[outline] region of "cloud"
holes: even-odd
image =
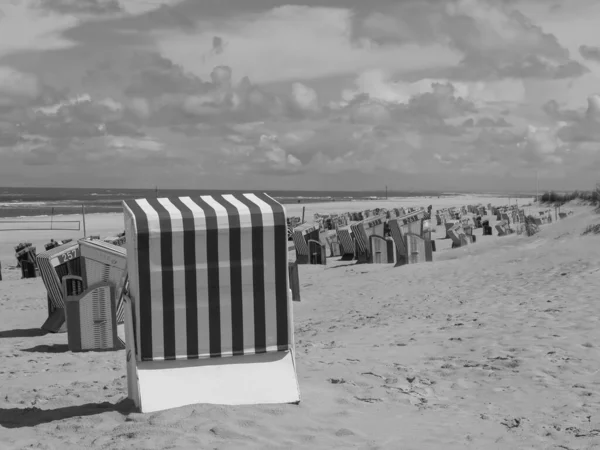
[[[463,122],[464,127],[492,128],[499,128],[509,127],[513,126],[502,117],[496,119],[488,117],[482,117],[477,119],[470,118]]]
[[[45,10],[55,12],[62,14],[67,14],[100,15],[109,15],[119,13],[123,11],[118,1],[116,0],[43,0],[39,5]]]
[[[588,97],[587,105],[587,109],[583,110],[562,110],[556,101],[551,101],[544,105],[544,111],[551,117],[559,122],[560,126],[556,134],[562,141],[575,144],[588,143],[596,143],[600,142],[600,95],[595,94]]]
[[[412,70],[451,67],[460,60],[460,54],[439,43],[420,44],[408,43],[392,48],[377,46],[354,45],[348,38],[349,24],[353,15],[352,11],[338,7],[323,8],[292,5],[287,5],[274,8],[260,15],[238,16],[227,21],[199,18],[199,25],[191,40],[189,32],[173,32],[157,36],[160,51],[178,64],[197,74],[205,72],[207,68],[201,58],[190,58],[189,55],[197,51],[197,42],[207,42],[216,34],[228,43],[227,52],[220,56],[220,63],[228,65],[238,73],[242,73],[258,84],[270,82],[308,80],[324,77],[352,74],[374,67],[380,67],[399,73]],[[293,51],[283,50],[283,42],[293,43]]]
[[[222,53],[224,49],[224,46],[223,39],[217,36],[214,36],[212,42],[212,52],[217,55]]]
[[[353,32],[356,40],[368,39],[382,45],[396,45],[407,42],[417,42],[424,44],[444,41],[465,56],[457,67],[441,70],[439,75],[454,79],[470,80],[479,79],[494,79],[506,77],[537,78],[569,78],[579,76],[587,72],[587,68],[570,58],[569,51],[560,44],[554,35],[545,32],[522,13],[499,2],[490,2],[471,0],[460,0],[448,2],[421,2],[411,1],[391,4],[377,11],[364,11],[355,17]]]
[[[587,60],[595,61],[596,62],[600,62],[600,47],[595,46],[581,45],[579,48],[580,55]]]
[[[0,105],[5,106],[19,104],[23,102],[29,102],[34,100],[40,95],[41,87],[37,77],[31,74],[23,73],[9,67],[4,67],[0,66]]]
[[[594,63],[588,69],[581,64],[594,59],[595,49],[576,40],[594,41],[583,32],[564,40],[566,22],[521,2],[384,0],[335,0],[297,1],[285,6],[274,0],[230,3],[183,0],[176,4],[152,5],[126,0],[50,0],[44,3],[35,1],[7,7],[14,24],[0,30],[0,176],[4,179],[24,170],[39,180],[63,179],[87,185],[92,182],[138,185],[152,179],[161,184],[222,187],[299,188],[316,185],[334,188],[372,188],[381,184],[441,186],[448,177],[464,185],[506,186],[506,179],[527,178],[532,169],[588,174],[599,148],[600,98],[592,95],[598,80]],[[567,93],[573,98],[589,98],[587,108],[566,101]],[[23,27],[37,19],[42,33]],[[577,85],[574,77],[588,73]],[[144,170],[127,170],[134,164]]]

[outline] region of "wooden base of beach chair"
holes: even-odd
[[[435,242],[430,239],[425,239],[425,261],[428,262],[432,262],[433,260],[433,256],[434,246]]]
[[[370,259],[368,253],[364,252],[357,252],[355,255],[356,262],[359,263],[369,263]]]
[[[289,261],[288,264],[289,278],[290,288],[292,292],[292,301],[301,301],[300,292],[299,274],[298,265],[296,262]]]
[[[63,308],[55,308],[48,299],[48,305],[49,315],[47,319],[41,327],[41,329],[52,333],[63,333],[67,332],[67,327],[65,311]]]
[[[343,253],[340,258],[341,261],[351,261],[355,259],[355,257],[354,253]]]
[[[262,354],[193,360],[138,362],[135,356],[132,308],[130,299],[126,298],[124,303],[125,313],[128,396],[142,413],[147,413],[195,404],[246,405],[292,403],[296,404],[300,402],[300,393],[297,379],[294,355],[292,351],[266,353]]]

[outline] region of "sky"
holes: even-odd
[[[139,188],[343,190],[459,190],[536,190],[536,175],[540,190],[592,189],[600,177],[600,2],[593,0],[303,0],[287,2],[271,0],[0,0],[0,186]]]

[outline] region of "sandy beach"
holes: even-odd
[[[600,327],[596,304],[600,285],[600,236],[581,234],[587,225],[600,222],[589,206],[568,205],[574,214],[563,220],[542,227],[537,235],[481,236],[481,229],[475,230],[477,244],[451,250],[449,240],[439,240],[433,263],[404,266],[354,264],[331,258],[326,266],[300,266],[301,302],[294,304],[297,370],[302,398],[300,405],[237,407],[196,405],[152,414],[136,414],[127,398],[125,351],[69,353],[66,334],[44,334],[39,328],[47,316],[45,288],[40,278],[21,281],[13,246],[22,241],[32,242],[40,251],[49,239],[79,238],[83,231],[0,231],[0,259],[3,279],[0,283],[0,449],[223,449],[385,449],[422,450],[455,449],[600,449]],[[307,220],[315,213],[340,212],[395,206],[433,205],[433,209],[471,204],[508,205],[507,198],[464,197],[392,199],[388,201],[285,205],[289,216],[301,216],[303,206]],[[86,216],[86,233],[107,236],[124,231],[122,214],[96,214]],[[76,216],[61,216],[60,220],[81,220]]]

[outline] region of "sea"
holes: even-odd
[[[188,190],[184,189],[170,190],[142,189],[101,189],[79,188],[4,188],[0,187],[0,218],[12,218],[38,216],[51,216],[81,213],[84,205],[86,214],[97,213],[122,212],[122,201],[130,199],[156,197],[172,197],[210,195],[216,193],[242,193],[247,191],[225,190]],[[457,193],[426,191],[358,191],[308,191],[264,190],[271,196],[283,204],[364,200],[376,200],[388,197],[412,197],[457,195]]]

